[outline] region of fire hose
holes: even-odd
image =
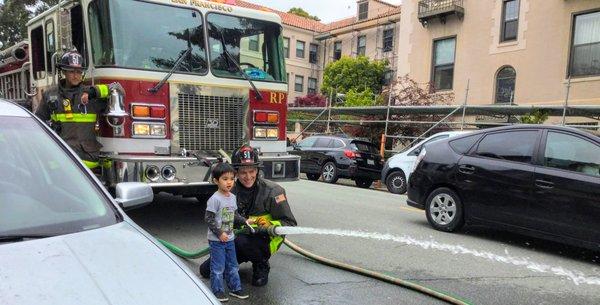
[[[300,247],[286,238],[284,242],[290,249],[301,255],[319,263],[339,269],[344,270],[396,285],[407,288],[412,290],[435,298],[446,302],[450,304],[466,305],[470,305],[470,303],[461,299],[419,284],[409,281],[393,277],[385,274],[329,259],[312,253]],[[196,259],[207,255],[211,252],[209,247],[193,252],[186,251],[164,240],[158,239],[163,245],[173,253],[178,256],[185,259]],[[272,233],[277,234],[275,229]],[[238,230],[237,233],[244,230]]]

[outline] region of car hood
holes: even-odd
[[[47,304],[74,305],[157,304],[187,304],[219,304],[212,295],[203,290],[201,282],[191,276],[169,255],[126,221],[108,227],[77,233],[47,238],[0,245],[0,304],[30,304],[43,305]]]

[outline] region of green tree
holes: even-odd
[[[23,40],[27,39],[27,31],[26,24],[30,19],[49,8],[49,7],[57,4],[59,0],[6,0],[2,1],[0,0],[0,41],[5,45],[1,48],[5,48],[11,46]]]
[[[388,61],[370,60],[364,56],[360,56],[355,58],[344,56],[342,58],[327,65],[324,71],[323,82],[321,90],[324,95],[329,96],[332,92],[346,94],[352,89],[356,92],[362,92],[368,89],[374,94],[380,94],[382,89],[384,74],[388,65]]]
[[[527,115],[519,117],[519,121],[524,124],[543,124],[548,118],[549,117],[548,112],[543,110],[538,109]]]
[[[318,16],[311,15],[300,7],[293,7],[289,9],[288,13],[303,17],[317,21],[320,21],[320,18],[316,17]]]

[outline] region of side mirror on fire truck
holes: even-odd
[[[108,109],[106,114],[105,114],[107,122],[110,126],[114,128],[118,128],[122,126],[125,121],[125,117],[130,116],[124,109],[124,91],[119,83],[114,83],[110,85],[110,93]]]

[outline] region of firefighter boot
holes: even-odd
[[[259,262],[253,263],[253,268],[252,285],[255,286],[264,286],[267,284],[268,280],[268,276],[270,269],[270,267],[268,261],[263,261],[265,262]]]
[[[199,272],[202,277],[206,279],[210,278],[210,256],[208,259],[201,264],[199,268]]]

